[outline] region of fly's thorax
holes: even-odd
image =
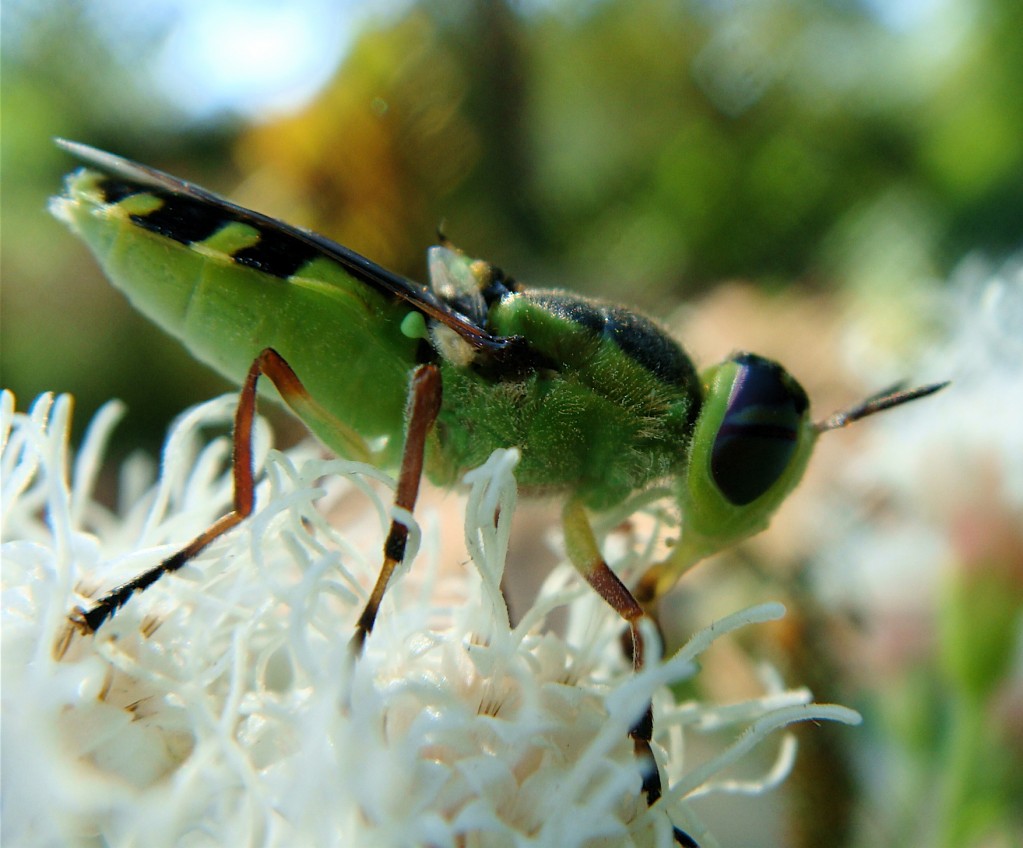
[[[539,352],[555,363],[584,371],[604,363],[636,374],[636,378],[648,380],[654,388],[669,387],[671,392],[689,394],[697,404],[701,392],[699,380],[691,360],[678,343],[651,319],[618,305],[557,290],[536,289],[509,293],[494,302],[488,313],[488,327],[499,335],[524,337]]]
[[[702,558],[764,529],[775,511],[802,478],[818,433],[810,422],[808,396],[799,384],[780,364],[752,354],[740,353],[703,373],[704,400],[693,438],[687,472],[680,484],[679,497],[683,523],[683,543],[691,558]]]
[[[685,461],[701,397],[698,375],[682,349],[653,322],[617,306],[556,291],[507,292],[488,307],[487,330],[499,336],[520,338],[525,346],[523,358],[506,362],[489,360],[443,330],[431,327],[431,341],[442,362],[444,401],[438,423],[440,441],[452,468],[470,468],[497,447],[518,447],[523,456],[516,475],[524,490],[571,494],[595,510],[611,507],[641,488],[676,477]]]

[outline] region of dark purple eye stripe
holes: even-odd
[[[750,437],[794,442],[797,438],[798,432],[797,428],[788,425],[755,423],[729,422],[729,417],[727,416],[719,429],[717,437],[719,441],[731,438]]]
[[[743,506],[766,494],[784,474],[795,451],[799,436],[799,424],[808,406],[805,393],[778,363],[750,354],[739,354],[732,358],[737,366],[723,418],[714,439],[711,455],[711,474],[722,495],[735,506]]]

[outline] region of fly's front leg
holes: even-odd
[[[440,409],[442,394],[441,371],[434,365],[422,365],[417,368],[411,380],[406,435],[394,504],[412,513],[416,502],[423,469],[426,439],[435,422]],[[382,600],[394,571],[404,558],[408,535],[407,525],[393,519],[384,546],[382,567],[366,605],[357,623],[351,646],[355,654],[360,653],[367,636],[372,629]]]
[[[597,544],[590,521],[581,503],[571,499],[564,508],[563,519],[566,548],[570,561],[591,586],[629,625],[632,638],[632,651],[634,670],[638,672],[644,667],[644,640],[638,624],[647,613],[624,584],[605,562]],[[643,716],[630,732],[635,744],[637,756],[643,760],[644,778],[643,788],[649,804],[653,804],[661,795],[660,779],[650,748],[652,733],[652,709],[649,704]]]
[[[570,561],[591,586],[629,625],[633,644],[632,656],[635,671],[642,670],[644,663],[644,639],[637,625],[646,613],[641,605],[604,560],[594,535],[590,521],[583,506],[577,500],[569,500],[563,511],[563,522],[566,548]]]
[[[631,631],[633,664],[636,673],[644,667],[644,640],[638,624],[647,615],[643,607],[607,564],[602,555],[593,532],[592,526],[583,506],[577,500],[569,500],[563,511],[563,522],[566,550],[570,561],[589,584],[627,623]],[[643,715],[630,731],[637,757],[640,761],[643,772],[643,790],[649,807],[661,797],[662,789],[659,772],[650,746],[653,730],[652,704],[648,703]],[[674,836],[677,843],[688,848],[696,848],[696,843],[684,832],[675,827]]]
[[[274,349],[266,348],[259,355],[250,368],[242,387],[235,415],[232,464],[234,490],[232,511],[217,521],[172,556],[107,593],[87,609],[79,607],[70,613],[68,626],[55,648],[55,654],[59,657],[65,652],[75,632],[85,635],[94,633],[136,593],[145,590],[164,575],[179,570],[215,540],[237,525],[252,513],[254,502],[254,479],[252,437],[258,381],[261,374],[270,379],[283,398],[299,415],[325,421],[330,417],[310,395],[288,363]],[[353,452],[368,455],[369,451],[364,442],[359,447],[351,434]],[[337,421],[337,427],[348,433],[349,428]]]

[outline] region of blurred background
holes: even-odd
[[[79,140],[187,177],[242,204],[323,233],[414,279],[425,279],[424,254],[441,222],[452,241],[530,284],[568,288],[629,303],[667,323],[701,365],[742,347],[780,359],[805,384],[821,417],[899,379],[956,381],[940,396],[824,439],[808,480],[768,533],[688,577],[673,604],[678,639],[741,600],[786,599],[791,613],[782,626],[707,668],[694,695],[725,699],[749,695],[751,656],[768,660],[823,701],[847,703],[865,713],[863,729],[803,728],[796,774],[780,791],[757,799],[712,798],[695,806],[724,845],[1009,846],[1023,843],[1023,694],[1020,641],[1023,577],[1023,7],[1017,0],[603,0],[465,1],[261,0],[4,0],[2,8],[2,281],[0,369],[22,407],[44,389],[75,393],[79,428],[103,400],[118,396],[130,406],[115,452],[158,448],[167,422],[187,405],[230,388],[138,316],[102,278],[90,256],[45,209],[73,162],[50,143],[53,135]]]

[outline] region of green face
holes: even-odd
[[[799,482],[808,462],[817,433],[810,420],[808,399],[802,387],[778,363],[744,352],[707,371],[702,377],[706,394],[692,444],[688,470],[680,489],[685,534],[712,552],[763,529],[778,506]]]

